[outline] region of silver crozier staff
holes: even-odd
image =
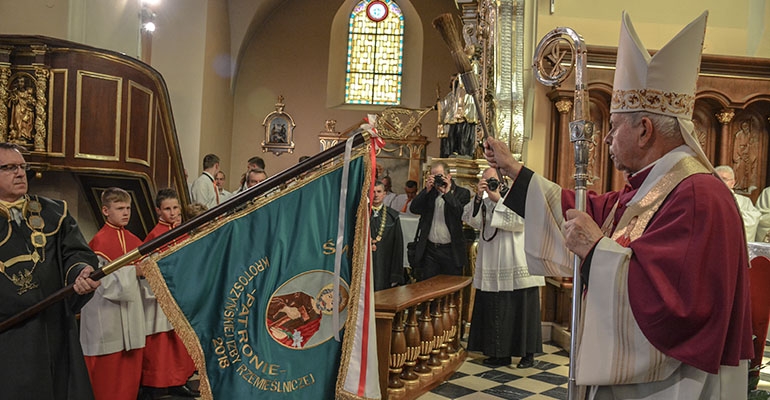
[[[575,208],[580,211],[586,211],[586,187],[588,179],[589,144],[591,143],[593,132],[593,124],[589,119],[589,102],[586,84],[586,49],[582,37],[569,27],[559,27],[546,34],[537,46],[534,61],[534,67],[537,80],[547,86],[557,86],[566,79],[571,71],[575,69],[575,84],[573,118],[569,125],[570,139],[574,146],[575,182]],[[575,374],[575,351],[577,347],[578,325],[581,307],[582,292],[580,272],[581,260],[577,255],[573,255],[573,272],[572,309],[568,393],[568,400],[577,400],[578,396]],[[573,55],[570,63],[565,66],[566,48],[559,45],[565,43]],[[550,71],[546,71],[546,63],[549,63]]]

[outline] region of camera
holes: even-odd
[[[434,185],[437,187],[445,187],[447,184],[442,175],[438,174],[434,176]]]
[[[500,181],[496,178],[489,178],[487,181],[487,185],[489,190],[491,191],[495,191],[499,188],[500,184]]]

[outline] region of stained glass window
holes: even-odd
[[[362,0],[354,8],[350,15],[347,57],[345,103],[351,104],[400,105],[402,74],[404,18],[399,6],[393,0]],[[382,21],[374,22],[383,16],[381,4],[387,5],[387,13]],[[374,7],[368,8],[372,2]],[[366,13],[371,9],[371,14]]]

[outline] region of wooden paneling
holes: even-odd
[[[155,150],[153,160],[154,166],[153,170],[154,176],[153,175],[154,180],[158,186],[158,188],[173,187],[172,182],[172,173],[171,169],[172,165],[172,160],[170,156],[171,152],[169,150],[170,146],[168,142],[167,136],[163,129],[165,129],[164,125],[160,124],[158,119],[160,114],[156,112],[156,122],[153,126],[156,131],[154,135],[155,141]]]
[[[76,94],[77,102],[76,108],[75,143],[75,157],[95,160],[118,161],[120,156],[120,138],[122,95],[122,78],[114,76],[78,70]]]
[[[67,81],[69,73],[68,69],[53,69],[51,73],[49,89],[49,109],[48,113],[49,117],[48,135],[47,148],[48,156],[55,157],[64,157],[65,141],[66,136],[67,96]]]
[[[129,81],[128,88],[128,122],[125,135],[126,147],[126,161],[143,165],[150,167],[151,142],[154,112],[153,102],[154,98],[153,93],[147,88],[133,81]]]

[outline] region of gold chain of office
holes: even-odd
[[[384,209],[384,205],[382,205],[378,208],[372,207],[376,217],[382,209],[382,214],[381,221],[379,229],[377,236],[373,239],[372,244],[372,251],[376,251],[376,243],[382,240],[382,236],[386,225],[387,214],[387,210]]]

